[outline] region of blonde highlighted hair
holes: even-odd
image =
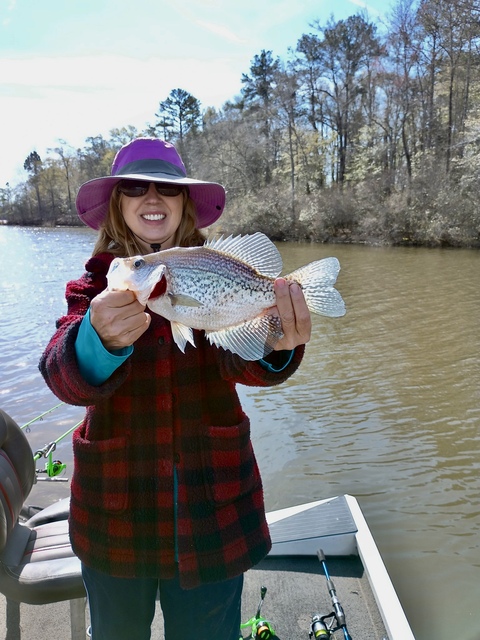
[[[115,187],[110,198],[108,215],[99,230],[99,234],[91,256],[106,252],[111,253],[117,257],[128,257],[142,254],[146,251],[140,246],[136,237],[125,223],[120,204],[122,195]],[[174,241],[174,246],[189,247],[202,245],[206,238],[196,226],[196,213],[195,204],[188,194],[188,190],[183,191],[183,213],[180,224],[175,234]]]

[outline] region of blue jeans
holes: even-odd
[[[178,576],[170,580],[160,580],[153,578],[136,578],[130,579],[113,577],[82,565],[82,573],[88,597],[92,635],[92,640],[151,640],[151,625],[154,617],[157,592],[159,591],[164,620],[165,640],[184,640],[191,637],[197,640],[238,640],[240,633],[241,611],[241,597],[243,585],[243,575],[223,582],[207,584],[191,590],[183,590],[180,586]]]

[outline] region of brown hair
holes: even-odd
[[[115,187],[110,198],[108,214],[100,229],[92,254],[94,256],[107,251],[118,257],[125,257],[143,254],[144,250],[139,245],[136,237],[125,223],[121,210],[121,195]],[[195,246],[201,246],[206,238],[196,226],[196,209],[193,201],[189,196],[187,188],[183,192],[183,213],[180,224],[175,234],[174,241],[174,246],[190,247]]]

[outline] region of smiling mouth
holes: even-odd
[[[152,221],[156,221],[165,219],[165,214],[144,214],[142,217],[147,220]]]

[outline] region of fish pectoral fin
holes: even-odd
[[[237,354],[245,360],[252,361],[261,359],[270,353],[274,348],[277,342],[282,338],[283,334],[280,317],[270,314],[266,314],[257,317],[244,323],[218,331],[210,331],[206,332],[206,336],[211,343],[229,350]]]
[[[172,306],[200,307],[204,306],[203,303],[192,297],[188,295],[184,294],[176,294],[171,291],[168,295]]]
[[[191,344],[195,347],[195,344],[193,336],[193,332],[191,328],[179,322],[171,321],[171,326],[173,338],[180,350],[184,353],[187,342]]]

